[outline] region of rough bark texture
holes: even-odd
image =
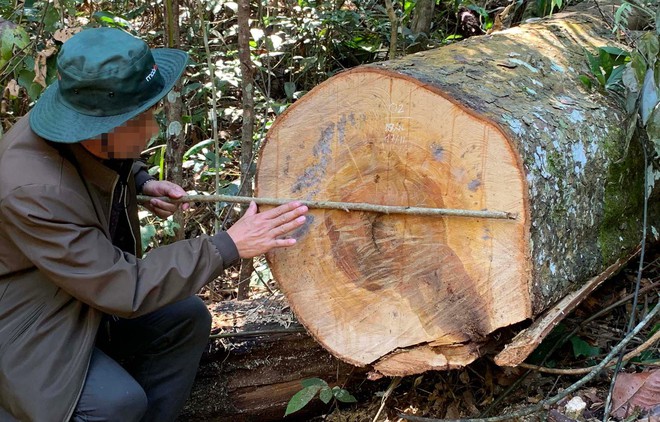
[[[420,0],[415,3],[414,14],[411,25],[411,30],[413,34],[423,33],[427,35],[429,34],[432,24],[435,5],[435,0]]]
[[[238,43],[241,73],[242,106],[243,104],[240,166],[241,170],[241,187],[238,195],[247,196],[252,196],[253,192],[254,170],[253,171],[254,149],[253,135],[254,131],[254,73],[250,50],[250,26],[249,22],[250,12],[250,0],[239,0],[238,5],[237,18],[239,30],[238,35]],[[241,259],[241,266],[238,289],[238,300],[248,298],[250,277],[253,271],[253,258]],[[243,211],[248,208],[244,206]]]
[[[185,150],[185,134],[182,122],[183,106],[181,95],[181,83],[179,80],[167,96],[164,103],[167,119],[168,126],[166,132],[167,138],[165,156],[165,174],[161,175],[163,179],[168,180],[180,186],[184,186],[182,163]],[[165,2],[166,42],[167,47],[172,48],[180,48],[179,4],[178,0],[168,0]],[[173,216],[174,221],[180,228],[184,227],[184,219],[183,212],[179,210]],[[181,240],[184,236],[184,230],[180,229],[175,232],[174,240]]]
[[[211,341],[209,353],[204,354],[189,401],[178,421],[183,422],[203,421],[207,422],[226,421],[274,421],[282,419],[288,402],[295,393],[302,389],[301,381],[313,377],[321,378],[331,385],[344,385],[352,375],[356,379],[364,379],[364,373],[334,358],[304,332],[278,333],[269,333]],[[223,332],[241,333],[271,330],[294,330],[301,327],[283,302],[268,300],[222,302],[213,313],[216,325]],[[310,414],[318,414],[323,410],[322,403],[317,399],[287,420],[307,420]]]
[[[296,103],[273,125],[260,155],[257,179],[258,196],[415,206],[497,210],[518,213],[514,222],[452,217],[434,219],[322,210],[313,210],[295,248],[275,251],[268,256],[274,273],[300,321],[320,343],[340,358],[357,365],[372,365],[383,374],[402,375],[465,365],[480,355],[495,330],[537,317],[551,305],[633,251],[641,239],[641,217],[644,170],[637,141],[625,148],[624,113],[614,99],[597,91],[587,92],[577,77],[590,73],[583,50],[616,44],[592,4],[530,24],[393,61],[357,68],[329,79]]]

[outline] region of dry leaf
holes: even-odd
[[[56,40],[63,43],[69,39],[74,35],[82,30],[83,29],[79,27],[77,28],[68,28],[60,29],[56,30],[52,37]]]
[[[379,380],[379,379],[383,378],[383,375],[380,373],[376,371],[370,371],[367,375],[367,379],[371,381]]]
[[[660,369],[655,369],[647,372],[629,374],[625,373],[619,374],[616,380],[612,397],[612,401],[613,415],[623,419],[637,408],[648,411],[660,406]]]
[[[33,82],[37,83],[45,88],[47,85],[46,83],[47,65],[46,63],[48,58],[57,52],[57,49],[54,45],[50,44],[43,50],[38,53],[34,65],[34,70],[35,76]]]
[[[11,79],[7,85],[5,89],[11,99],[12,98],[18,97],[20,89],[19,85],[15,79]]]

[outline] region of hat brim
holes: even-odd
[[[180,50],[161,48],[151,50],[152,54],[164,81],[164,87],[151,98],[129,112],[111,116],[93,116],[80,113],[66,106],[60,98],[58,82],[51,84],[42,95],[30,114],[30,125],[33,131],[44,139],[60,143],[75,143],[97,137],[103,133],[107,133],[150,108],[168,94],[184,71],[188,62],[188,54]]]

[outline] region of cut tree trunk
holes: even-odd
[[[611,96],[583,88],[578,75],[590,73],[584,51],[616,43],[591,2],[582,8],[534,23],[406,57],[341,73],[312,90],[275,122],[259,155],[256,192],[261,197],[370,203],[388,205],[515,212],[516,220],[453,217],[427,217],[313,209],[305,226],[295,234],[299,242],[294,248],[275,250],[267,256],[274,275],[299,320],[318,342],[339,358],[358,366],[370,365],[385,375],[403,375],[464,366],[483,354],[504,327],[535,320],[554,303],[632,254],[641,240],[644,167],[639,143],[634,139],[626,151],[624,112]],[[498,361],[503,365],[514,365],[526,357],[516,353],[516,359]]]
[[[350,379],[358,380],[364,378],[364,372],[333,357],[309,336],[295,319],[283,301],[258,299],[243,301],[220,302],[212,312],[216,329],[224,334],[234,336],[210,341],[210,351],[203,356],[194,386],[185,408],[177,422],[263,421],[276,421],[282,419],[288,402],[295,393],[302,389],[301,381],[310,378],[321,378],[331,385],[345,386]],[[294,414],[294,420],[308,420],[308,415],[321,413],[321,401],[316,400]]]

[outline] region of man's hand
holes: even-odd
[[[256,204],[251,202],[246,212],[227,232],[236,245],[241,258],[249,258],[257,256],[277,247],[293,246],[297,239],[283,237],[305,223],[306,219],[304,215],[309,209],[305,206],[295,201],[277,207],[258,214]]]
[[[168,181],[164,181],[152,180],[143,185],[142,192],[145,195],[160,197],[167,197],[177,199],[186,195],[186,192],[180,186]],[[189,207],[189,203],[175,204],[156,199],[151,199],[148,204],[144,204],[144,206],[159,217],[164,219],[176,212],[179,207],[183,210],[187,210]]]

